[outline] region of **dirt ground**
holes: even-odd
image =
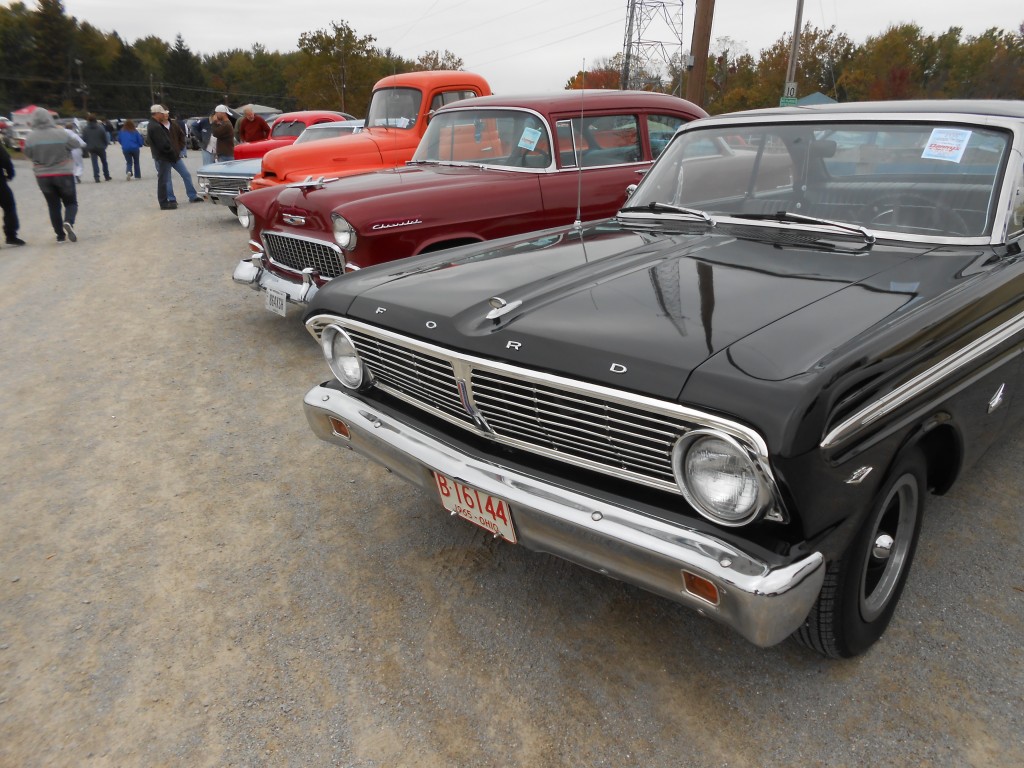
[[[282,319],[264,310],[261,298],[229,279],[247,237],[225,208],[205,204],[158,211],[151,162],[144,162],[146,178],[80,185],[79,243],[57,245],[27,162],[19,160],[14,185],[26,248],[0,248],[0,766],[526,766],[1017,766],[1024,762],[1024,540],[1021,511],[1023,438],[1006,439],[946,497],[932,501],[914,570],[892,628],[869,654],[848,662],[825,662],[791,642],[759,650],[720,626],[656,597],[554,559],[495,541],[374,465],[317,440],[304,422],[301,401],[306,389],[330,375],[297,315]],[[116,146],[110,153],[114,171],[123,168]]]

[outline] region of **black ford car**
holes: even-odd
[[[317,294],[305,319],[336,377],[306,394],[306,415],[317,436],[365,455],[435,495],[441,506],[505,539],[643,587],[729,625],[757,645],[769,646],[791,636],[829,657],[853,657],[877,640],[891,620],[912,561],[928,492],[942,493],[1021,415],[1021,352],[1024,346],[1024,102],[939,102],[838,105],[748,112],[700,120],[682,128],[615,218],[390,262],[336,279]]]

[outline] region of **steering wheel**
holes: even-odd
[[[911,192],[905,193],[887,193],[879,196],[865,204],[861,212],[861,219],[869,226],[876,225],[950,235],[970,235],[970,227],[957,211],[926,196]]]

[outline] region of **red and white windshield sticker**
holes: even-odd
[[[944,128],[934,128],[922,155],[922,159],[933,159],[949,161],[959,163],[963,156],[973,131],[967,130]]]

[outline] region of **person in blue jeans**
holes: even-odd
[[[179,174],[183,181],[190,203],[203,203],[203,198],[199,196],[194,186],[188,169],[181,154],[185,149],[187,141],[185,133],[181,126],[180,121],[171,119],[169,123],[169,128],[171,143],[177,157],[176,161],[171,164],[171,168]],[[168,173],[167,182],[167,200],[172,203],[176,203],[171,176]]]
[[[123,124],[118,134],[118,141],[126,162],[126,180],[130,181],[133,177],[137,179],[141,178],[140,161],[140,152],[145,140],[137,130],[134,122],[128,118]]]
[[[100,166],[102,165],[103,178],[107,181],[111,181],[106,154],[106,149],[110,142],[108,134],[104,126],[100,123],[95,115],[89,114],[85,128],[82,131],[82,137],[85,142],[91,159],[95,182],[100,183]]]

